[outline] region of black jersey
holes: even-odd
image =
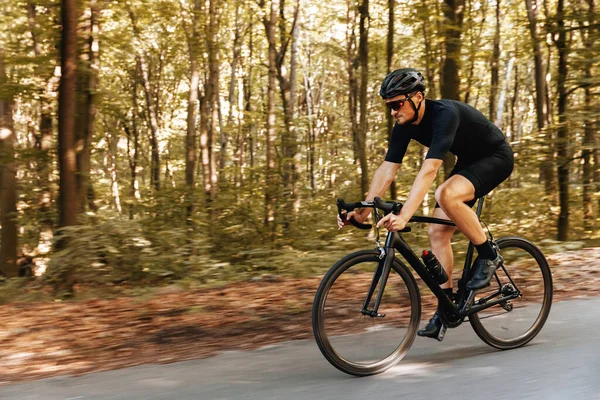
[[[426,100],[426,108],[420,124],[394,125],[385,161],[401,164],[411,138],[430,148],[425,158],[430,159],[444,159],[449,150],[461,160],[478,160],[494,153],[498,150],[507,145],[502,131],[479,111],[470,105],[455,100]]]

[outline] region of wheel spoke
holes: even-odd
[[[496,272],[496,278],[499,288],[496,294],[486,296],[484,292],[476,294],[476,302],[486,302],[497,295],[509,297],[519,293],[519,296],[480,311],[469,318],[470,323],[481,339],[492,346],[503,349],[513,348],[521,346],[533,339],[540,331],[548,315],[551,306],[552,296],[552,281],[549,267],[543,255],[538,248],[524,239],[512,237],[498,240],[500,251],[504,259],[503,265]]]
[[[315,337],[324,356],[336,367],[345,372],[356,375],[368,375],[381,372],[398,362],[404,355],[414,340],[420,317],[420,301],[415,281],[408,271],[395,259],[384,291],[378,313],[385,316],[373,317],[362,313],[364,305],[370,311],[381,288],[372,286],[374,276],[380,282],[382,281],[376,272],[380,261],[376,252],[369,251],[356,253],[356,257],[339,261],[326,275],[317,292],[313,309],[313,326]],[[370,289],[373,290],[369,304],[364,304]]]

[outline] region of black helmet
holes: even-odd
[[[426,90],[425,80],[422,74],[414,68],[403,68],[402,69],[398,69],[388,74],[383,81],[380,90],[380,96],[384,99],[392,98],[402,94],[408,94],[418,90],[422,92]]]

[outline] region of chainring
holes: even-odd
[[[440,312],[442,313],[439,313],[441,319],[444,325],[445,325],[449,328],[453,328],[457,327],[464,321],[464,317],[459,319],[453,316],[447,316],[445,312]]]

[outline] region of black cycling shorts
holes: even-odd
[[[459,159],[451,172],[449,177],[457,174],[465,177],[472,183],[475,189],[475,198],[464,203],[472,207],[477,199],[487,194],[499,185],[511,175],[514,165],[514,155],[510,146],[507,144],[492,154],[479,159],[466,161]],[[436,203],[436,209],[440,206]]]

